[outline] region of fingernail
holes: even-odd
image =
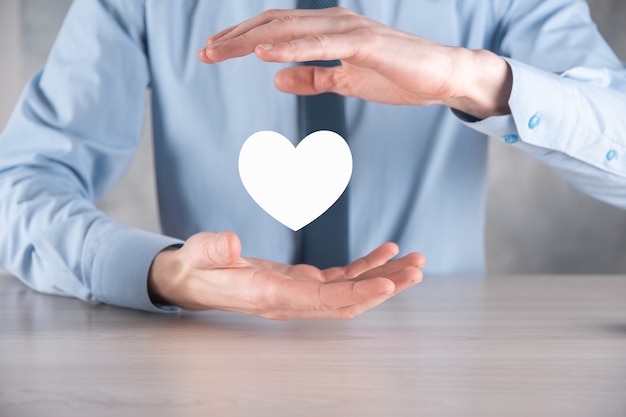
[[[219,47],[225,43],[222,41],[220,42],[216,42],[208,43],[206,47],[207,48],[209,48],[214,49]]]
[[[226,243],[225,235],[224,233],[220,233],[220,234],[217,247],[219,255],[226,259],[228,258]]]
[[[420,274],[419,275],[412,279],[411,280],[411,284],[417,284],[422,282],[423,280],[423,276],[424,275]]]
[[[269,50],[273,48],[275,46],[272,44],[264,43],[266,44],[259,44],[258,46],[262,47],[261,48],[265,50]]]

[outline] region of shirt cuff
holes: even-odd
[[[462,113],[454,112],[461,122],[471,128],[487,135],[501,139],[536,156],[540,156],[555,151],[568,156],[597,168],[623,176],[626,171],[626,158],[618,158],[626,153],[626,145],[615,138],[620,136],[613,127],[617,123],[610,116],[623,106],[623,98],[610,89],[593,86],[598,83],[602,85],[607,83],[597,71],[593,73],[595,78],[587,74],[593,70],[581,68],[575,69],[559,75],[527,65],[509,58],[505,58],[510,65],[513,75],[513,83],[509,103],[511,115],[492,117],[482,120],[473,121]],[[581,73],[590,79],[580,83],[577,78],[584,78]]]
[[[149,269],[156,254],[168,247],[182,244],[180,240],[165,236],[147,232],[138,229],[122,228],[106,236],[100,244],[93,261],[92,291],[95,299],[108,304],[152,312],[179,312],[179,308],[171,306],[155,306],[151,301],[148,294],[147,283]]]
[[[492,137],[500,138],[509,144],[521,145],[528,144],[562,152],[566,149],[568,140],[571,136],[571,125],[564,119],[569,115],[574,113],[573,109],[563,108],[574,101],[572,97],[568,97],[569,90],[563,87],[562,82],[559,76],[527,65],[509,58],[505,58],[510,67],[513,75],[512,89],[508,104],[511,110],[511,114],[491,117],[481,120],[472,119],[457,111],[452,111],[462,123],[471,128]]]
[[[504,138],[510,135],[515,135],[516,140],[509,143],[514,143],[519,139],[516,125],[512,115],[495,116],[484,119],[477,119],[472,116],[454,109],[452,109],[453,114],[464,124],[469,127],[488,136],[499,137]]]
[[[520,131],[516,123],[515,112],[511,109],[512,113],[507,115],[494,116],[483,119],[479,119],[454,109],[452,109],[453,114],[465,125],[474,130],[482,133],[488,136],[501,139],[510,144],[517,144],[521,139]],[[513,75],[513,83],[508,105],[511,107],[513,99],[517,100],[520,95],[520,91],[529,87],[524,85],[523,77],[519,77],[518,62],[505,58],[511,68]]]

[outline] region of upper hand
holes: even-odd
[[[206,232],[194,235],[179,249],[170,249],[160,252],[155,258],[150,270],[148,284],[152,297],[188,310],[216,309],[246,313],[279,320],[302,318],[341,319],[351,318],[375,306],[412,285],[422,280],[421,268],[426,261],[422,255],[413,253],[395,260],[389,260],[399,252],[397,246],[392,243],[384,244],[366,256],[343,267],[335,267],[323,270],[307,265],[287,265],[264,260],[241,257],[241,245],[237,236],[229,232],[215,234]]]
[[[389,104],[408,104],[417,105],[444,104],[480,118],[509,113],[508,101],[511,88],[511,71],[505,60],[490,52],[445,46],[387,26],[342,8],[305,10],[270,10],[210,37],[205,47],[200,50],[199,57],[204,63],[215,63],[255,52],[261,60],[273,62],[300,62],[318,60],[341,60],[342,66],[327,68],[308,66],[296,66],[277,72],[275,83],[280,90],[298,95],[308,95],[331,92]]]

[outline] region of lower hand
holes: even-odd
[[[150,270],[148,283],[151,296],[155,299],[189,310],[216,309],[243,313],[281,320],[301,318],[332,319],[344,319],[351,318],[383,302],[392,296],[421,281],[425,258],[420,254],[412,253],[398,259],[389,260],[399,252],[394,243],[385,243],[369,254],[343,267],[335,267],[323,270],[307,265],[288,265],[264,260],[241,257],[241,246],[238,237],[234,233],[226,232],[216,234],[205,232],[190,237],[182,248],[165,250],[156,255]]]
[[[511,113],[508,104],[512,82],[511,70],[504,59],[488,51],[445,46],[406,32],[391,28],[342,8],[310,10],[270,10],[210,37],[199,53],[200,61],[211,64],[255,52],[260,59],[270,62],[300,62],[318,60],[341,60],[342,66],[327,68],[311,66],[296,66],[282,70],[275,76],[275,85],[282,91],[302,95],[310,95],[328,92],[391,104],[405,104],[418,105],[443,104],[480,118]]]

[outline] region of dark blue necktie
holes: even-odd
[[[348,189],[342,195],[333,206],[320,217],[302,229],[302,248],[300,262],[314,265],[320,268],[345,265],[349,262],[348,245]],[[325,93],[313,96],[298,96],[299,131],[301,140],[313,131],[326,130],[334,131],[346,139],[346,129],[344,101],[342,96],[332,93]],[[305,9],[317,9],[337,6],[337,0],[298,0],[298,8]],[[303,64],[328,67],[340,65],[340,61],[314,61]]]

